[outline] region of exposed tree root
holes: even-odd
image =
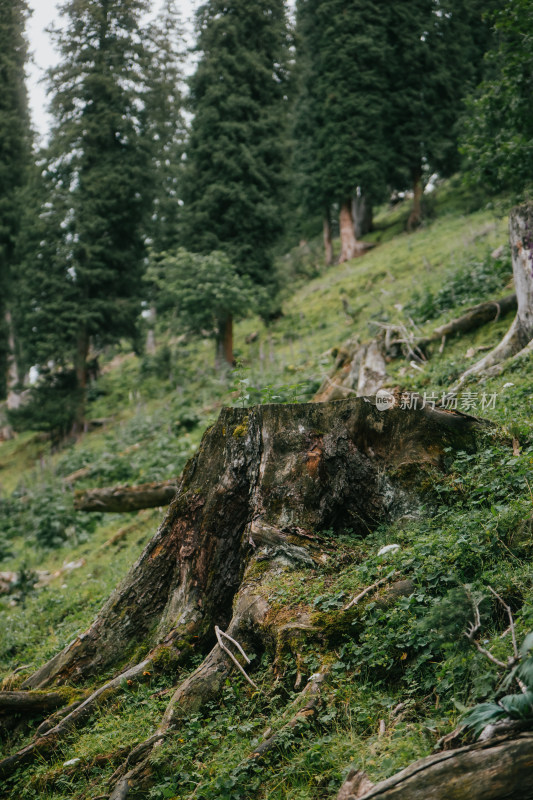
[[[48,713],[64,705],[70,693],[59,690],[58,691],[48,692],[0,691],[0,715],[11,715],[15,714],[23,716],[37,716]]]
[[[80,703],[54,726],[38,737],[31,743],[12,755],[0,761],[0,778],[4,778],[20,766],[31,761],[38,755],[42,755],[53,749],[64,735],[87,720],[92,714],[97,706],[109,698],[119,690],[123,681],[139,679],[152,663],[150,659],[147,659],[109,681],[90,695],[87,699]]]
[[[63,734],[85,721],[97,705],[120,689],[122,681],[138,680],[159,663],[179,663],[192,650],[207,653],[203,663],[176,688],[154,736],[137,746],[116,774],[112,798],[143,794],[151,779],[150,755],[172,731],[179,728],[184,718],[218,696],[242,655],[232,648],[232,658],[215,640],[216,625],[250,654],[258,646],[273,653],[279,671],[284,648],[297,650],[300,637],[336,638],[363,611],[363,602],[344,612],[321,614],[299,608],[289,613],[269,605],[268,577],[283,568],[318,568],[329,559],[328,545],[316,531],[350,529],[362,536],[378,524],[418,508],[417,484],[424,479],[424,464],[436,469],[444,465],[445,448],[475,449],[478,421],[463,415],[429,409],[392,409],[384,414],[362,398],[329,404],[263,406],[252,409],[224,409],[217,423],[205,433],[197,455],[188,463],[164,522],[120,587],[111,596],[89,629],[24,682],[28,689],[86,680],[142,645],[147,658],[100,687],[26,747],[0,763],[1,776],[54,748]],[[414,589],[410,581],[398,581],[374,601],[388,603]]]

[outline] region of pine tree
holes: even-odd
[[[52,358],[56,364],[74,367],[79,398],[76,427],[83,422],[89,344],[102,345],[126,336],[134,340],[140,304],[144,249],[143,225],[153,203],[153,151],[145,116],[149,53],[143,42],[140,20],[147,7],[145,0],[70,0],[60,9],[66,25],[54,35],[62,59],[60,65],[50,72],[51,108],[54,118],[44,177],[47,193],[36,232],[39,243],[37,255],[27,260],[26,283],[33,312],[31,330],[27,331],[29,353],[42,364]]]
[[[488,43],[489,28],[483,21],[483,12],[491,3],[477,0],[409,0],[394,0],[387,4],[390,58],[387,81],[390,105],[387,121],[387,136],[395,157],[391,160],[388,178],[391,185],[402,189],[412,185],[414,196],[413,209],[407,225],[410,230],[420,224],[424,169],[447,176],[458,168],[457,123],[462,111],[462,100],[479,79],[484,51]]]
[[[386,80],[388,55],[386,33],[386,9],[372,0],[360,0],[348,3],[343,0],[299,0],[297,7],[297,31],[302,85],[296,118],[296,167],[306,207],[312,213],[321,212],[325,220],[325,241],[328,242],[329,215],[333,205],[339,209],[341,236],[341,261],[351,258],[357,251],[352,212],[352,199],[358,190],[371,201],[380,199],[384,192],[389,152],[384,133],[389,101]]]
[[[282,229],[279,201],[284,182],[286,97],[287,87],[287,56],[288,38],[283,0],[209,0],[197,13],[199,63],[190,83],[193,118],[187,150],[184,190],[185,212],[185,243],[191,251],[206,253],[217,250],[225,253],[241,275],[248,275],[257,286],[273,288],[272,247]],[[230,339],[231,317],[228,313],[219,323],[221,341]]]
[[[531,107],[533,87],[533,14],[530,0],[511,0],[489,17],[495,33],[493,46],[487,54],[486,61],[487,73],[484,80],[470,98],[462,127],[462,146],[468,178],[476,184],[481,183],[492,191],[510,189],[519,194],[532,183],[533,165],[533,113]]]
[[[0,397],[5,396],[7,387],[14,388],[19,379],[14,337],[13,312],[14,284],[18,277],[17,242],[19,234],[21,210],[21,193],[26,182],[31,159],[31,134],[24,74],[27,57],[27,44],[24,34],[25,24],[29,11],[25,0],[0,0]]]
[[[151,143],[155,194],[150,223],[146,227],[151,248],[158,254],[176,248],[179,243],[182,160],[185,147],[186,127],[183,115],[183,103],[182,90],[183,86],[182,67],[184,58],[181,20],[174,0],[165,0],[160,15],[146,27],[144,38],[150,56],[147,67],[147,93],[145,97],[145,116],[147,128],[146,133]]]

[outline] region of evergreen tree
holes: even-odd
[[[31,161],[31,134],[24,74],[27,57],[27,44],[24,34],[26,20],[29,12],[25,0],[0,0],[0,397],[5,396],[7,387],[14,388],[19,379],[15,349],[13,317],[13,299],[16,294],[14,285],[18,277],[17,248],[22,203],[21,196]]]
[[[82,424],[90,342],[100,345],[125,337],[134,338],[140,305],[144,251],[143,225],[153,203],[152,143],[147,131],[145,112],[150,55],[143,42],[140,20],[147,7],[145,0],[70,0],[60,9],[66,26],[54,34],[62,61],[50,74],[54,121],[44,174],[47,195],[35,233],[39,240],[38,253],[26,261],[26,283],[32,309],[32,325],[27,330],[29,357],[43,363],[52,358],[56,364],[74,367],[79,398],[76,427]]]
[[[532,183],[533,165],[533,113],[531,107],[533,91],[533,12],[530,0],[511,0],[490,17],[495,33],[494,48],[487,53],[486,62],[487,76],[469,100],[462,131],[462,145],[468,177],[474,182],[483,184],[495,192],[511,188],[518,194]]]
[[[388,176],[390,184],[396,188],[413,187],[414,205],[407,227],[411,229],[420,224],[424,169],[448,175],[458,168],[457,123],[462,110],[462,99],[479,80],[483,54],[488,42],[489,28],[483,21],[483,12],[490,3],[473,0],[410,0],[409,4],[401,0],[394,0],[387,5],[390,57],[387,82],[390,104],[387,116],[387,136],[393,153]]]
[[[286,112],[288,34],[283,0],[209,0],[197,13],[197,49],[200,54],[198,65],[190,83],[191,110],[194,114],[187,151],[184,190],[185,212],[185,242],[191,251],[206,253],[217,250],[225,253],[241,275],[249,276],[257,286],[273,288],[272,247],[282,228],[279,204],[286,158],[285,124]],[[219,320],[220,338],[227,340],[231,337],[225,329],[232,325],[231,314]]]
[[[340,209],[341,261],[351,258],[357,251],[352,213],[352,200],[358,189],[370,201],[380,199],[384,193],[389,151],[384,134],[385,122],[388,113],[387,74],[388,51],[387,47],[386,10],[373,0],[359,0],[347,3],[343,0],[300,0],[297,4],[297,36],[301,77],[301,90],[296,117],[295,138],[295,161],[305,205],[309,212],[322,214],[325,220],[325,241],[328,242],[329,215],[332,205]]]
[[[150,54],[147,71],[147,93],[145,97],[145,116],[148,136],[151,142],[155,194],[150,223],[146,226],[151,248],[157,253],[168,251],[179,244],[180,206],[182,160],[185,147],[186,128],[183,116],[182,80],[183,45],[181,21],[174,0],[165,0],[161,13],[146,29],[144,39]]]

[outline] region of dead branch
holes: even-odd
[[[506,611],[509,618],[512,637],[513,649],[513,656],[509,656],[506,663],[498,659],[487,649],[483,647],[475,637],[481,628],[481,622],[479,608],[480,602],[475,601],[469,589],[465,590],[472,607],[474,615],[474,622],[470,623],[465,635],[472,643],[480,653],[497,666],[503,669],[511,668],[519,662],[520,658],[517,645],[514,621],[511,609],[494,589],[490,586],[488,586],[489,591],[500,603]],[[522,692],[526,694],[527,688],[519,678],[516,678]]]
[[[215,632],[219,646],[230,658],[250,685],[257,691],[259,691],[259,687],[255,683],[248,675],[236,658],[221,640],[223,636],[235,645],[244,658],[247,664],[251,662],[240,645],[230,636],[220,630],[218,626],[215,626]]]
[[[397,570],[393,570],[386,576],[382,578],[366,588],[350,601],[343,609],[344,612],[348,610],[359,603],[366,595],[374,590],[394,576],[397,572]]]

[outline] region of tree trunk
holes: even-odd
[[[147,653],[156,646],[174,644],[178,654],[192,645],[203,647],[213,642],[213,625],[226,629],[232,615],[232,605],[247,565],[259,549],[271,548],[291,561],[314,564],[313,532],[331,529],[340,532],[348,528],[363,536],[377,525],[417,508],[416,485],[410,465],[416,465],[422,481],[425,463],[442,467],[445,447],[457,446],[463,449],[474,446],[477,422],[468,416],[430,409],[378,411],[374,405],[360,398],[327,404],[269,405],[248,409],[224,408],[216,424],[205,433],[197,454],[186,466],[164,522],[118,590],[113,593],[90,628],[27,680],[22,688],[41,688],[54,683],[75,682],[103,671],[140,646]]]
[[[530,350],[533,335],[533,202],[516,207],[511,211],[509,219],[509,233],[512,257],[513,273],[517,302],[517,314],[511,326],[498,346],[463,374],[455,388],[459,388],[469,376],[481,374],[508,359]]]
[[[475,800],[524,800],[533,797],[533,771],[532,767],[533,733],[524,733],[511,740],[496,739],[433,755],[415,762],[404,770],[390,778],[379,783],[363,795],[356,795],[362,800],[450,800],[454,799]]]
[[[147,354],[151,356],[155,355],[156,351],[155,330],[155,326],[157,314],[155,306],[151,306],[149,312],[147,319],[149,327],[147,332],[145,348]]]
[[[365,235],[373,230],[373,214],[372,205],[364,194],[360,193],[355,195],[352,201],[352,214],[354,222],[354,229],[355,237],[358,239]]]
[[[341,246],[341,250],[338,261],[339,265],[353,258],[361,253],[362,248],[360,244],[357,240],[354,233],[354,224],[352,214],[352,207],[351,200],[345,200],[340,209],[339,218]]]
[[[89,512],[95,511],[104,512],[126,512],[169,505],[177,490],[177,479],[167,481],[150,483],[134,486],[122,486],[108,487],[75,492],[74,504],[75,510]]]
[[[330,267],[333,263],[333,253],[332,236],[329,209],[324,216],[323,221],[323,237],[325,256],[325,265]]]
[[[421,168],[418,168],[413,171],[412,179],[413,183],[413,205],[407,224],[407,229],[409,233],[415,230],[419,227],[422,221],[422,200],[423,194],[422,173]]]
[[[233,317],[229,315],[219,321],[216,343],[216,349],[215,366],[218,371],[225,365],[234,366],[233,349]]]
[[[75,364],[77,401],[75,417],[72,432],[75,436],[84,431],[85,423],[85,412],[87,381],[87,362],[89,347],[89,337],[86,325],[82,325],[79,330],[76,345]]]

